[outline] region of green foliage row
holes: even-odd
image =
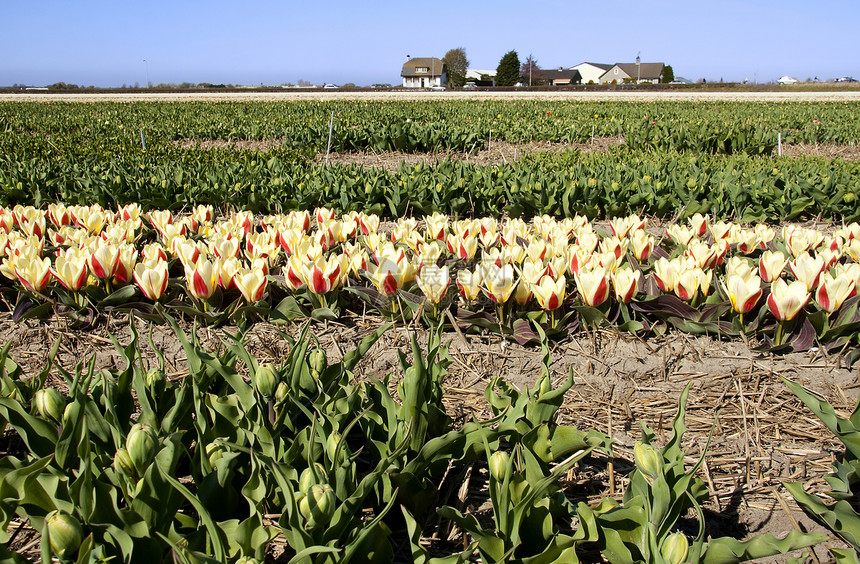
[[[15,155],[0,156],[0,205],[43,204],[53,201],[87,205],[94,203],[113,208],[132,202],[145,203],[149,208],[177,209],[199,204],[232,205],[256,212],[284,212],[324,206],[345,211],[357,210],[392,218],[438,212],[461,216],[520,215],[527,217],[544,214],[565,217],[581,214],[591,218],[621,216],[636,213],[667,217],[700,213],[747,222],[804,219],[820,216],[854,221],[860,218],[856,195],[860,194],[860,163],[806,158],[763,159],[744,156],[695,156],[668,152],[592,154],[571,153],[535,156],[507,166],[492,167],[447,160],[430,165],[402,165],[396,172],[353,166],[318,166],[283,156],[247,152],[233,153],[190,150],[164,158],[140,152],[121,158],[64,159],[54,153],[25,159]]]
[[[173,148],[173,142],[185,140],[277,140],[282,146],[307,155],[326,150],[332,123],[332,150],[401,150],[418,152],[442,149],[470,150],[483,147],[491,138],[517,143],[533,141],[560,142],[585,142],[594,136],[623,136],[628,145],[716,153],[771,154],[780,132],[785,143],[813,143],[856,144],[860,138],[860,114],[857,102],[799,103],[754,102],[604,102],[466,100],[462,101],[365,101],[250,102],[26,103],[0,103],[0,153],[28,156],[28,148],[54,149],[65,156],[114,155],[140,146],[140,130],[144,131],[148,150],[163,154]]]
[[[93,359],[69,369],[55,362],[59,341],[50,352],[47,365],[38,375],[25,375],[4,349],[0,354],[0,423],[11,426],[22,440],[0,462],[0,558],[17,563],[24,560],[9,549],[11,520],[26,520],[41,533],[41,561],[84,562],[262,562],[276,536],[285,540],[285,560],[297,564],[411,561],[433,564],[464,563],[477,551],[484,562],[578,562],[578,555],[594,550],[613,563],[740,562],[822,543],[824,535],[794,533],[779,541],[768,534],[741,541],[730,538],[703,539],[704,523],[699,504],[708,497],[705,486],[683,462],[684,392],[669,443],[659,451],[651,445],[654,435],[646,427],[622,506],[608,498],[596,507],[569,502],[559,481],[568,470],[595,450],[612,451],[606,436],[555,423],[556,414],[573,382],[572,375],[555,390],[551,385],[549,347],[543,344],[543,368],[535,384],[520,391],[496,377],[485,393],[495,417],[454,428],[444,410],[442,380],[451,361],[438,333],[431,331],[425,348],[412,335],[410,356],[400,351],[401,377],[393,394],[391,378],[356,380],[352,371],[388,326],[381,327],[332,364],[305,328],[278,365],[261,363],[244,348],[242,335],[225,339],[219,356],[203,350],[196,339],[171,322],[188,358],[188,376],[177,381],[167,378],[163,355],[155,368],[144,365],[134,324],[128,344],[113,340],[125,366],[97,370]],[[487,466],[494,522],[483,526],[474,515],[444,504],[440,483],[474,463]],[[431,558],[421,539],[437,534],[444,518],[466,531],[468,546],[445,547],[446,556]],[[692,543],[677,529],[679,518],[690,508],[698,509],[699,533]],[[45,385],[52,370],[63,378],[68,394]]]

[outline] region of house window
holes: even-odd
[[[618,68],[615,68],[614,70],[614,74],[617,75],[618,73]]]
[[[429,68],[427,67],[416,67],[416,73],[425,74],[429,73]]]

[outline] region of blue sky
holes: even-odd
[[[860,0],[704,1],[689,0],[566,2],[562,0],[393,2],[330,1],[300,2],[255,0],[237,1],[87,1],[0,0],[0,87],[17,83],[39,85],[60,82],[99,86],[144,85],[148,77],[154,83],[200,82],[273,85],[305,79],[314,83],[400,83],[399,72],[407,56],[442,56],[450,48],[465,47],[472,68],[494,69],[505,52],[515,48],[523,61],[531,53],[543,68],[569,67],[582,62],[632,62],[639,52],[643,61],[672,64],[675,74],[689,79],[770,81],[788,73],[800,79],[860,76],[856,29],[860,21]]]

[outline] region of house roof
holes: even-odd
[[[409,60],[403,65],[401,75],[403,77],[428,76],[438,76],[442,74],[446,71],[446,66],[443,61],[435,57],[417,57]],[[430,72],[418,72],[417,68],[429,68]]]
[[[664,65],[663,63],[642,63],[638,65],[635,63],[617,63],[609,68],[618,67],[631,78],[637,77],[641,80],[652,80],[659,79],[663,73]]]
[[[612,64],[599,63],[589,62],[584,62],[570,68],[575,69],[584,65],[588,65],[597,68],[601,69],[605,71],[612,68]]]
[[[468,69],[466,73],[466,79],[480,79],[484,75],[491,77],[495,77],[496,73],[496,69],[489,69],[485,70],[477,69]]]
[[[574,81],[578,79],[581,80],[581,74],[579,70],[563,69],[539,69],[536,73],[539,78],[549,81],[552,81],[562,79],[567,79]]]

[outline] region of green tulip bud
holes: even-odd
[[[327,484],[314,485],[307,491],[305,496],[298,502],[299,511],[305,519],[308,527],[312,529],[319,525],[327,522],[333,514],[335,509],[336,499],[333,489]]]
[[[300,476],[298,490],[304,492],[308,491],[311,487],[317,483],[312,472],[310,466],[302,471]],[[314,462],[317,479],[324,480],[326,479],[326,474],[324,468],[320,463]]]
[[[320,348],[316,348],[310,352],[308,356],[308,361],[310,368],[312,377],[317,380],[328,366],[326,352]]]
[[[348,448],[346,444],[342,444],[338,459],[335,458],[337,446],[341,439],[341,434],[335,430],[327,437],[325,445],[325,451],[331,461],[336,463],[341,461],[345,455],[348,455]]]
[[[45,519],[45,525],[51,548],[56,555],[63,559],[69,558],[77,552],[83,540],[83,530],[79,521],[73,516],[67,513],[56,510],[49,513]]]
[[[652,484],[655,479],[662,473],[662,455],[651,445],[639,442],[634,443],[634,461],[637,468],[649,484]]]
[[[213,442],[206,445],[205,450],[209,463],[212,468],[215,468],[216,463],[222,458],[226,451],[222,444],[218,444]]]
[[[48,418],[58,424],[62,419],[65,406],[65,401],[60,393],[55,388],[42,388],[36,392],[33,399],[33,403],[37,412],[43,416]]]
[[[280,403],[284,401],[290,394],[290,388],[286,382],[280,382],[277,389],[275,391],[275,403]]]
[[[253,380],[254,385],[259,393],[267,400],[271,399],[275,393],[278,383],[278,376],[273,366],[269,362],[258,366],[254,373]]]
[[[689,543],[685,535],[681,532],[675,532],[667,537],[664,541],[661,547],[661,553],[664,559],[670,564],[682,564],[686,559],[689,547]]]
[[[507,470],[511,463],[508,453],[504,451],[496,451],[491,454],[488,460],[489,473],[499,482],[503,481]]]
[[[135,468],[131,458],[128,452],[125,448],[119,448],[114,455],[113,466],[115,471],[128,477],[132,477],[135,476]]]
[[[137,423],[131,428],[126,439],[126,447],[134,467],[141,476],[145,473],[146,469],[150,466],[157,452],[158,438],[154,429],[150,425]]]
[[[151,370],[146,374],[145,381],[146,386],[151,394],[156,397],[163,393],[167,386],[167,380],[164,372],[160,367],[155,369]]]
[[[551,391],[551,383],[550,379],[546,374],[539,379],[538,386],[538,396],[539,398]]]
[[[236,562],[236,564],[261,564],[261,562],[257,559],[250,556],[244,556],[239,558]]]

